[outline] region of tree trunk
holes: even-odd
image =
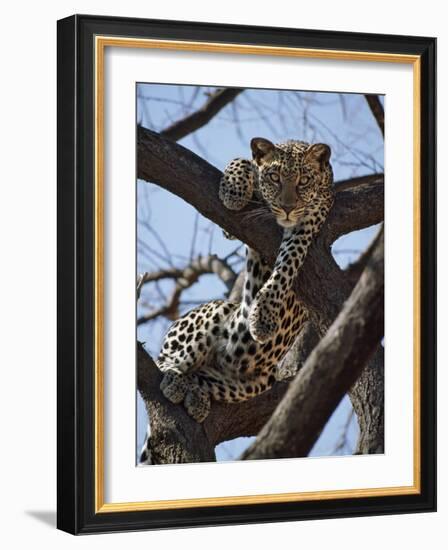
[[[382,232],[371,258],[358,283],[335,321],[311,354],[300,372],[290,386],[285,396],[270,419],[258,435],[255,441],[243,454],[242,459],[289,458],[307,456],[336,406],[359,377],[364,367],[376,349],[383,334],[384,310],[383,306],[384,294],[384,242]]]
[[[384,350],[380,344],[373,358],[363,370],[360,376],[351,389],[349,395],[358,420],[360,432],[356,447],[355,454],[380,454],[384,453]]]
[[[160,383],[162,379],[162,374],[153,361],[143,348],[142,344],[138,343],[137,348],[138,371],[137,376],[138,387],[147,409],[151,432],[151,459],[153,463],[160,464],[206,462],[215,461],[214,447],[205,435],[203,427],[188,416],[184,408],[173,406],[163,395],[160,389]]]

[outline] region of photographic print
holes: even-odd
[[[384,287],[383,248],[384,138],[385,96],[372,94],[142,83],[136,85],[137,138],[136,243],[137,416],[136,461],[139,466],[166,464],[334,456],[384,453],[384,303],[371,289]],[[211,193],[207,182],[219,182],[218,192]],[[332,208],[338,199],[338,214]]]
[[[435,387],[435,74],[436,42],[433,38],[75,15],[58,21],[58,528],[74,534],[434,511],[436,506]]]

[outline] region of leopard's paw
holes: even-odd
[[[232,160],[226,167],[220,182],[219,191],[219,197],[225,207],[231,210],[240,210],[246,206],[252,197],[254,184],[253,181],[253,170],[251,161],[244,159],[238,158]]]
[[[249,315],[249,330],[254,340],[260,343],[264,343],[271,339],[275,332],[276,328],[276,323],[271,313],[267,310],[262,301],[260,302],[257,298],[253,303]]]
[[[186,393],[184,401],[184,405],[187,412],[196,422],[201,423],[206,419],[210,411],[211,403],[209,394],[197,386],[192,386]]]
[[[182,402],[187,392],[189,387],[187,377],[181,374],[179,374],[174,372],[166,371],[160,385],[160,388],[164,396],[170,401],[175,404],[178,404]]]

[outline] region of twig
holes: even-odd
[[[348,436],[347,436],[350,425],[354,416],[354,409],[350,408],[349,414],[348,414],[345,422],[342,428],[342,432],[331,453],[333,455],[337,454],[345,448],[348,447]]]
[[[192,239],[191,241],[190,260],[194,259],[193,258],[195,253],[195,249],[198,230],[199,217],[199,213],[197,212],[196,211],[194,222]]]
[[[364,96],[374,117],[384,138],[384,110],[382,105],[377,94],[364,94]]]
[[[228,104],[235,99],[244,89],[226,88],[217,91],[209,97],[205,104],[201,108],[182,119],[174,123],[160,133],[163,136],[174,141],[177,141],[197,130],[205,125],[220,111]]]
[[[162,279],[175,279],[176,283],[175,287],[168,301],[162,306],[141,316],[137,320],[137,326],[161,316],[167,317],[169,319],[176,319],[178,316],[178,311],[182,292],[196,283],[201,275],[209,273],[215,273],[223,282],[229,291],[232,289],[237,276],[234,271],[225,260],[219,258],[215,255],[209,255],[204,257],[199,257],[193,260],[184,269],[178,269],[174,268],[147,273],[140,275],[137,281],[137,299],[139,298],[142,286],[146,283],[151,282],[158,281]]]

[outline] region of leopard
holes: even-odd
[[[330,161],[331,149],[327,144],[292,140],[276,144],[265,138],[257,137],[250,141],[252,159],[238,158],[231,160],[224,170],[219,186],[219,198],[226,209],[240,211],[256,204],[264,216],[273,217],[284,233],[273,268],[259,252],[247,245],[242,296],[240,301],[214,300],[194,308],[175,321],[168,330],[156,363],[163,375],[160,388],[164,396],[174,404],[183,404],[189,416],[199,423],[204,422],[210,411],[212,400],[236,403],[253,398],[269,390],[277,380],[278,367],[309,318],[309,312],[295,292],[294,281],[304,261],[310,246],[327,218],[334,202],[333,173]],[[141,463],[148,462],[150,454],[150,438],[147,437],[141,456]]]

